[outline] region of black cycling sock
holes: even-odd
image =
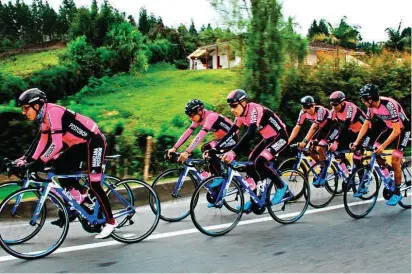
[[[394,194],[396,195],[400,195],[400,186],[395,186]]]

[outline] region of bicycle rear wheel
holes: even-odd
[[[402,199],[399,203],[400,206],[406,209],[410,209],[411,207],[411,198],[412,194],[411,187],[411,181],[412,175],[411,170],[412,172],[411,166],[411,162],[412,161],[408,160],[402,163],[402,182],[400,190],[401,190]]]
[[[116,230],[111,235],[111,237],[118,241],[125,243],[134,243],[142,241],[150,235],[156,228],[160,219],[160,203],[156,192],[146,183],[137,179],[126,179],[117,183],[111,188],[107,192],[110,204],[112,208],[113,214],[118,223]],[[150,203],[152,199],[155,210],[152,210]],[[137,226],[133,226],[133,224],[137,224]]]
[[[39,202],[42,198],[41,193],[38,189],[32,188],[25,188],[14,192],[4,199],[0,205],[0,246],[8,253],[18,258],[25,259],[35,259],[44,257],[55,251],[63,242],[67,235],[69,224],[69,220],[67,211],[61,199],[54,194],[50,192],[47,197],[42,208],[40,208],[38,218],[35,224],[31,224],[31,220]],[[58,211],[61,211],[62,227],[54,226],[48,221],[46,223],[46,217],[57,218]],[[31,236],[22,238],[22,234]],[[26,240],[18,242],[21,238]],[[38,230],[34,235],[33,230]],[[18,199],[22,200],[17,204]]]
[[[324,170],[329,161],[325,160],[324,161],[320,161],[313,165],[308,171],[307,176],[308,182],[313,181],[310,185],[311,191],[310,189],[311,194],[309,202],[310,205],[315,208],[322,208],[328,205],[333,199],[336,194],[338,183],[339,175],[334,166],[331,164],[327,171]],[[320,181],[317,187],[313,183]]]
[[[365,217],[373,208],[377,200],[379,194],[380,182],[375,172],[371,172],[369,166],[365,166],[355,170],[349,178],[347,183],[344,189],[344,197],[343,197],[345,209],[350,216],[357,219]],[[365,186],[368,181],[368,185],[366,191],[361,191]],[[357,194],[362,195],[357,198]]]
[[[273,219],[280,223],[285,224],[293,223],[300,219],[304,214],[308,207],[310,199],[310,188],[306,178],[302,172],[292,169],[286,169],[281,171],[280,172],[280,177],[282,181],[288,185],[288,190],[280,203],[273,205],[271,201],[276,189],[273,181],[269,184],[266,199],[266,204],[271,205],[268,208],[269,213]],[[298,196],[294,195],[298,192]]]
[[[192,220],[196,228],[205,235],[212,236],[221,236],[229,232],[234,229],[240,220],[243,214],[244,198],[241,186],[234,178],[227,189],[232,190],[225,193],[221,200],[216,202],[216,198],[220,190],[220,186],[212,189],[208,188],[208,185],[216,181],[221,181],[221,186],[224,187],[226,179],[221,176],[212,176],[201,183],[196,189],[192,197],[191,202],[190,212]],[[238,199],[233,199],[234,195],[236,195]]]
[[[168,222],[177,222],[186,218],[190,213],[190,200],[195,190],[198,183],[194,176],[189,172],[187,176],[183,178],[181,178],[183,171],[184,170],[176,168],[167,170],[159,175],[154,181],[152,185],[153,189],[158,193],[162,209],[161,219]],[[175,194],[173,194],[176,187],[179,182],[179,179],[182,180],[182,186],[180,190],[175,190]]]

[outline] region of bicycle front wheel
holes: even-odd
[[[177,169],[169,169],[159,175],[154,181],[152,185],[153,189],[158,193],[162,209],[161,219],[168,222],[177,222],[186,218],[190,213],[190,200],[198,183],[194,176],[189,172],[187,176],[183,177],[183,169]]]
[[[55,251],[63,242],[67,235],[69,226],[69,220],[66,208],[60,198],[53,193],[49,193],[42,207],[38,209],[38,217],[35,223],[32,223],[32,218],[42,197],[40,190],[33,188],[25,188],[14,192],[4,199],[0,205],[0,246],[8,253],[18,258],[25,259],[35,259],[44,257]],[[46,217],[54,219],[58,217],[60,211],[61,226],[52,225],[49,220],[46,223]],[[23,242],[18,240],[24,239]],[[37,230],[37,233],[32,232]]]
[[[223,191],[221,199],[217,200],[221,187],[224,187],[226,179],[221,176],[212,176],[201,183],[196,189],[192,197],[190,207],[191,211],[190,212],[192,220],[196,228],[205,235],[212,236],[221,236],[229,232],[236,227],[242,216],[244,203],[244,198],[241,186],[234,178],[230,183],[229,188],[230,191]],[[211,185],[216,187],[211,188],[209,186]],[[238,198],[234,199],[234,194]]]
[[[343,197],[345,209],[350,216],[357,219],[365,217],[373,208],[377,200],[379,192],[380,182],[375,172],[370,172],[370,166],[366,166],[355,170],[349,178],[347,183],[344,189],[344,197]]]
[[[400,206],[406,209],[410,209],[411,207],[411,198],[412,194],[411,187],[411,180],[412,176],[411,169],[411,161],[409,160],[407,161],[402,163],[402,183],[400,189],[402,197],[402,199],[399,203]]]
[[[111,237],[118,241],[125,243],[134,243],[142,241],[150,235],[156,228],[160,219],[160,204],[157,194],[152,187],[143,181],[136,179],[127,179],[121,181],[110,187],[107,193],[114,217],[118,223],[118,227],[116,229],[111,235]],[[150,203],[153,203],[154,211],[151,207]]]
[[[269,213],[273,219],[280,223],[285,224],[293,223],[300,219],[304,214],[308,207],[310,199],[310,187],[304,174],[297,170],[291,169],[286,169],[281,171],[279,176],[282,181],[288,185],[288,189],[284,197],[280,203],[272,204],[271,199],[273,198],[276,188],[273,180],[269,185],[267,193],[266,202],[269,206],[268,209]]]
[[[328,163],[327,159],[323,161],[320,161],[313,165],[309,170],[307,175],[308,181],[312,183],[310,183],[310,190],[311,194],[309,203],[312,207],[317,208],[322,208],[327,206],[333,199],[336,194],[338,183],[339,175],[334,166],[331,165],[326,169]]]

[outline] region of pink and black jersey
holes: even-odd
[[[63,147],[63,142],[70,147],[77,144],[85,143],[94,135],[100,133],[97,124],[89,118],[74,112],[68,109],[58,105],[48,103],[43,106],[44,110],[41,126],[40,125],[41,134],[39,142],[32,158],[36,160],[40,157],[43,162],[47,162],[58,154]],[[47,144],[49,134],[51,137],[51,143],[45,152],[44,150]]]
[[[302,110],[300,112],[297,121],[297,125],[302,126],[304,122],[306,119],[314,123],[318,124],[321,129],[327,122],[328,118],[330,118],[330,111],[324,107],[319,105],[315,105],[315,113],[312,115]]]
[[[259,104],[253,103],[248,103],[244,112],[244,116],[236,118],[235,123],[240,129],[242,124],[248,126],[248,127],[252,124],[256,124],[257,129],[262,136],[265,139],[279,135],[282,132],[287,130],[285,125],[274,112],[267,108]]]
[[[367,118],[368,120],[372,119],[375,115],[384,121],[388,128],[392,128],[392,123],[400,122],[401,130],[405,128],[410,129],[410,123],[402,107],[398,102],[391,98],[380,96],[380,104],[378,108],[371,107],[367,109]]]
[[[174,146],[177,150],[190,136],[197,127],[202,126],[202,128],[198,135],[197,135],[189,146],[186,151],[190,153],[201,143],[205,136],[208,132],[212,132],[216,139],[221,139],[229,130],[234,123],[224,116],[212,111],[204,110],[202,115],[202,119],[200,123],[192,122],[191,126],[185,131]]]
[[[365,114],[358,106],[351,102],[345,101],[343,103],[341,111],[338,111],[332,110],[331,114],[332,120],[336,120],[339,122],[343,122],[345,123],[345,127],[349,129],[353,132],[355,133],[359,132],[363,124],[366,119],[366,115]]]

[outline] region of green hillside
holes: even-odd
[[[140,76],[121,75],[108,79],[100,86],[80,93],[67,103],[67,107],[94,118],[104,130],[112,130],[117,123],[121,122],[125,127],[127,133],[128,129],[143,128],[153,130],[155,134],[159,132],[162,123],[169,122],[173,119],[181,119],[175,116],[184,117],[184,107],[187,101],[194,98],[198,98],[204,101],[206,105],[213,106],[217,103],[223,103],[229,91],[238,87],[239,72],[235,70],[221,70],[187,71],[176,70],[166,65],[152,67],[150,71]],[[80,100],[78,105],[75,100]],[[185,118],[183,121],[189,120]]]
[[[0,59],[0,73],[4,73],[22,76],[28,75],[45,67],[49,65],[54,65],[58,63],[58,55],[64,52],[67,49],[57,49],[36,53],[30,53],[13,56],[4,59]]]

